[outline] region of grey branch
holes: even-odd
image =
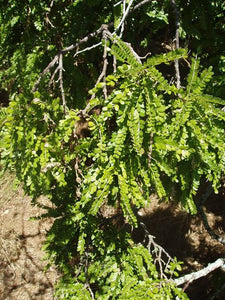
[[[134,0],[130,0],[130,1],[125,11],[119,24],[115,30],[113,34],[115,34],[120,28],[124,23],[124,22],[130,11],[130,8]]]
[[[93,45],[89,47],[86,47],[85,49],[77,51],[74,55],[74,57],[75,57],[80,54],[84,52],[89,51],[101,45],[103,43],[101,42],[98,43]]]
[[[62,97],[62,101],[65,114],[66,113],[68,109],[66,104],[65,95],[63,84],[63,70],[64,72],[63,65],[63,55],[64,54],[60,53],[59,60],[59,76],[60,88]]]
[[[60,55],[63,55],[75,49],[82,44],[86,42],[90,39],[98,35],[104,31],[105,29],[113,26],[113,23],[111,23],[107,25],[104,24],[99,27],[96,31],[89,34],[83,38],[78,41],[78,42],[71,45],[59,51],[59,53],[55,55],[55,56],[51,62],[48,65],[42,72],[39,77],[32,90],[32,92],[34,92],[36,91],[41,80],[43,76],[49,72],[55,65],[57,63],[59,63],[59,59]]]
[[[180,21],[180,17],[179,13],[175,0],[171,0],[171,4],[173,8],[174,12],[175,20],[176,29],[175,38],[175,49],[178,49],[179,47],[179,33]],[[174,63],[175,67],[176,77],[176,85],[178,89],[179,89],[181,85],[180,80],[179,62],[178,58]]]
[[[48,73],[53,66],[57,63],[58,63],[59,59],[59,55],[57,54],[44,70],[43,70],[34,86],[32,90],[32,92],[35,92],[36,91],[39,84],[43,76]]]
[[[210,264],[206,267],[196,272],[191,273],[179,278],[175,279],[174,282],[177,286],[181,285],[185,283],[190,283],[202,277],[204,277],[206,276],[213,271],[217,269],[222,267],[223,269],[225,266],[225,259],[219,258],[214,262]]]
[[[104,30],[108,30],[109,28],[113,27],[114,23],[112,22],[108,24],[103,24],[95,31],[89,34],[75,43],[59,51],[48,65],[41,73],[32,90],[32,92],[33,92],[37,91],[38,87],[43,76],[49,72],[55,65],[55,64],[60,62],[59,61],[60,54],[64,55],[66,53],[78,48],[81,45],[85,43],[92,38],[101,34]],[[127,8],[123,16],[119,25],[115,31],[116,32],[122,25],[129,14],[139,8],[143,5],[149,2],[150,2],[150,0],[146,0],[141,2],[135,6],[132,10],[130,8],[133,2],[133,0],[131,0],[129,3]],[[52,76],[50,82],[52,82],[54,77],[58,70],[54,73],[53,79]],[[86,50],[91,50],[91,46],[90,48],[86,48]],[[97,45],[98,44],[94,45],[97,46]],[[54,2],[53,0],[52,3]]]
[[[163,278],[169,280],[169,278],[167,278],[165,270],[166,271],[168,271],[169,265],[172,262],[174,262],[173,258],[169,255],[165,249],[154,241],[154,239],[155,237],[150,234],[146,226],[143,222],[140,222],[141,227],[144,229],[145,236],[145,240],[147,243],[147,248],[150,254],[151,252],[152,256],[154,253],[154,261],[155,265],[158,265],[160,272],[160,278],[163,279]]]

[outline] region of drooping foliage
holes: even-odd
[[[188,50],[181,48],[147,57],[140,60],[141,53],[151,51],[151,39],[160,33],[171,26],[170,1],[154,1],[134,10],[139,1],[134,1],[132,12],[123,33],[128,43],[114,33],[103,36],[102,48],[105,52],[105,40],[107,35],[108,73],[96,84],[102,65],[101,52],[97,47],[74,58],[70,52],[64,56],[63,93],[58,81],[52,77],[53,71],[43,75],[37,89],[33,88],[41,73],[58,51],[99,28],[105,22],[116,29],[124,15],[122,1],[52,1],[51,3],[31,1],[26,3],[14,1],[1,12],[1,63],[0,76],[3,88],[10,93],[9,107],[1,109],[1,155],[6,166],[14,169],[26,192],[36,201],[40,195],[47,195],[54,206],[45,214],[56,218],[48,234],[45,246],[49,261],[55,263],[63,273],[56,295],[61,299],[172,299],[177,296],[181,299],[187,299],[186,295],[169,280],[180,270],[180,263],[171,259],[161,271],[146,242],[137,245],[131,238],[132,228],[141,226],[137,211],[148,203],[151,194],[156,193],[160,199],[167,201],[172,199],[180,203],[191,213],[196,213],[193,197],[197,192],[202,178],[208,179],[216,192],[224,169],[225,158],[224,135],[225,102],[213,92],[213,70],[208,64],[211,53],[205,53],[205,68],[201,65],[200,54],[188,56]],[[173,63],[177,59],[183,69],[181,89],[174,84]],[[183,17],[182,27],[186,35],[194,35]],[[101,39],[96,36],[89,39],[86,46],[90,47]],[[82,124],[87,133],[81,136],[78,131]],[[146,36],[146,27],[153,24],[151,33]],[[66,98],[67,110],[61,100],[64,94]],[[222,87],[222,79],[215,82],[217,87]],[[223,69],[216,69],[218,78]],[[95,113],[96,108],[100,108],[101,113]],[[220,9],[214,4],[215,13]],[[219,62],[224,60],[220,54]],[[142,22],[135,22],[135,17]]]

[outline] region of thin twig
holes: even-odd
[[[108,30],[108,28],[113,26],[113,23],[109,23],[111,24],[103,24],[94,32],[89,34],[85,37],[80,40],[76,43],[69,46],[61,50],[62,54],[64,54],[71,51],[79,46],[84,43],[88,41],[89,39],[94,37],[102,33],[107,27]]]
[[[133,3],[134,0],[130,0],[130,1],[126,9],[124,14],[123,15],[121,20],[119,24],[115,30],[112,35],[114,35],[120,28],[123,24],[130,11],[130,8]]]
[[[63,65],[63,55],[64,54],[60,53],[59,58],[59,76],[60,88],[62,97],[62,101],[65,114],[66,113],[68,109],[66,103],[64,90],[63,83],[63,70],[64,72]]]
[[[101,45],[103,43],[101,42],[98,43],[93,45],[89,47],[86,47],[85,49],[77,51],[74,55],[75,58],[77,55],[87,51],[89,51]]]
[[[44,70],[43,70],[35,84],[32,90],[32,92],[35,92],[36,91],[39,84],[43,76],[48,73],[53,66],[57,63],[58,63],[59,57],[59,55],[57,54]]]
[[[175,49],[179,49],[179,33],[180,21],[180,17],[179,13],[175,0],[171,0],[171,4],[173,8],[175,19],[176,30],[175,37]],[[179,89],[181,85],[180,80],[179,60],[177,58],[174,62],[176,75],[176,85],[178,89]]]
[[[50,88],[54,81],[54,79],[56,75],[59,70],[59,67],[55,68],[54,72],[53,72],[48,85],[49,87]]]
[[[121,39],[124,31],[125,25],[123,21],[123,24],[122,24],[119,36]],[[126,0],[123,0],[123,16],[126,12]]]
[[[106,29],[103,33],[104,44],[103,59],[103,66],[102,71],[97,80],[95,84],[95,86],[103,79],[104,84],[103,91],[105,99],[107,99],[107,94],[106,79],[106,75],[108,63],[107,56],[107,36],[111,35],[111,33],[107,30]],[[82,110],[82,114],[85,115],[90,107],[89,101],[88,103],[84,110]],[[94,93],[91,98],[92,100],[95,96],[95,95]]]
[[[100,76],[102,76],[104,84],[103,89],[103,91],[105,99],[107,99],[107,94],[106,79],[106,75],[108,63],[107,56],[107,39],[108,38],[104,37],[104,45],[103,62],[103,67],[102,72]]]
[[[117,67],[117,62],[116,57],[117,56],[113,55],[113,72],[116,73]]]
[[[42,71],[32,90],[32,92],[33,92],[37,91],[38,87],[43,76],[49,72],[55,65],[58,61],[59,57],[60,54],[64,54],[73,50],[89,40],[94,37],[102,33],[106,28],[108,29],[112,27],[113,27],[114,23],[112,22],[108,24],[103,24],[95,31],[89,34],[75,43],[63,49],[57,54],[55,56],[45,69]],[[143,1],[135,6],[131,11],[130,8],[131,4],[132,6],[133,0],[131,0],[122,19],[119,25],[115,31],[114,33],[119,30],[119,29],[124,22],[127,16],[132,12],[139,8],[143,5],[151,1],[147,0]]]
[[[113,22],[112,22],[107,25],[104,24],[95,31],[89,34],[83,38],[78,41],[78,42],[71,45],[59,51],[59,53],[55,55],[55,56],[53,59],[44,70],[43,70],[38,79],[34,85],[32,92],[35,92],[43,76],[49,72],[55,65],[59,60],[60,54],[64,55],[65,54],[68,52],[69,52],[76,48],[82,44],[86,42],[90,39],[98,35],[103,32],[106,28],[106,27],[109,28],[113,26]]]
[[[149,169],[151,167],[152,153],[153,148],[152,150],[153,144],[153,133],[151,133],[150,136],[150,142],[148,154],[148,165]]]
[[[206,267],[196,272],[191,273],[179,278],[175,279],[174,282],[177,286],[181,285],[188,282],[189,284],[194,281],[202,277],[204,277],[206,276],[213,271],[221,267],[224,268],[225,266],[225,259],[219,258],[214,262],[210,264]]]
[[[52,24],[52,23],[49,18],[49,15],[53,6],[54,2],[54,0],[52,0],[49,7],[48,6],[48,11],[47,9],[45,20],[48,25],[49,23],[51,27],[54,28],[56,27]]]
[[[168,269],[169,264],[174,261],[172,258],[163,247],[157,244],[154,240],[155,237],[148,232],[146,225],[142,222],[140,222],[141,227],[144,229],[145,234],[145,238],[149,239],[148,240],[147,248],[150,253],[155,256],[154,263],[159,266],[161,280],[163,278],[168,279],[165,273]],[[162,257],[164,256],[165,258]]]
[[[115,7],[121,4],[124,0],[120,0],[120,1],[113,5],[113,7]]]

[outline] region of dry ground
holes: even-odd
[[[44,272],[45,267],[47,263],[43,259],[44,254],[41,250],[42,243],[45,238],[46,230],[51,226],[51,221],[30,220],[30,217],[41,215],[41,209],[37,207],[32,206],[29,198],[24,196],[22,188],[13,189],[13,176],[8,174],[1,180],[0,193],[0,281],[0,300],[35,300],[48,300],[53,299],[54,285],[58,277],[56,271],[53,267]]]

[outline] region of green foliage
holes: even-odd
[[[167,282],[161,279],[159,279],[155,264],[153,262],[152,258],[147,249],[140,245],[136,246],[130,241],[129,243],[124,235],[123,237],[124,241],[120,238],[123,236],[116,235],[117,240],[122,241],[122,244],[118,245],[118,242],[114,241],[110,238],[111,242],[107,247],[107,251],[103,252],[100,257],[96,256],[93,258],[89,255],[88,260],[89,265],[88,272],[88,281],[92,290],[97,290],[94,296],[98,299],[131,299],[135,296],[135,299],[166,299],[164,298],[172,299],[174,295],[179,295],[180,299],[187,299],[183,292]],[[61,299],[71,299],[72,296],[75,299],[82,299],[79,297],[87,297],[84,299],[91,299],[91,295],[87,294],[87,290],[84,290],[83,285],[87,279],[87,275],[84,270],[80,267],[79,274],[76,279],[65,277],[58,287],[56,294]],[[179,264],[177,263],[175,268],[179,268]],[[94,246],[96,241],[91,241]],[[115,249],[115,243],[117,247]]]
[[[164,271],[157,268],[154,255],[144,244],[135,244],[131,238],[132,228],[141,226],[137,212],[147,204],[152,193],[156,193],[161,200],[176,200],[191,213],[196,213],[194,198],[202,179],[208,179],[217,193],[225,163],[224,137],[225,103],[213,90],[222,86],[222,76],[224,56],[219,55],[219,67],[210,68],[209,63],[212,53],[204,53],[201,63],[197,56],[193,57],[188,75],[182,74],[182,87],[178,89],[172,82],[170,71],[174,60],[179,60],[184,65],[189,58],[187,48],[154,55],[146,59],[140,59],[143,49],[145,54],[151,49],[146,31],[152,40],[171,23],[168,9],[169,1],[151,1],[148,7],[144,6],[131,13],[133,17],[127,20],[126,39],[135,42],[136,47],[132,47],[114,34],[107,45],[108,55],[117,58],[117,67],[114,73],[109,65],[108,76],[95,86],[101,67],[101,56],[96,49],[82,53],[76,62],[69,52],[64,58],[64,90],[68,109],[65,115],[57,80],[52,82],[49,74],[45,75],[40,83],[38,92],[31,92],[34,84],[57,51],[96,30],[101,24],[113,21],[116,29],[122,17],[122,1],[93,1],[53,1],[52,6],[44,1],[14,2],[1,11],[0,70],[1,88],[10,92],[10,106],[1,110],[0,120],[1,134],[1,159],[6,166],[15,170],[19,179],[24,185],[25,192],[36,201],[40,195],[47,195],[54,206],[45,214],[55,218],[54,224],[49,231],[45,248],[50,263],[54,261],[63,274],[56,293],[60,299],[175,299],[187,299],[186,295],[174,285],[171,279],[181,270],[180,263],[173,259]],[[195,35],[192,23],[186,20],[187,11],[182,11],[182,30],[191,36]],[[84,120],[89,123],[89,136],[78,138],[77,129]],[[100,105],[102,109],[101,114],[92,114],[78,109],[85,107],[88,89],[91,96],[88,108],[90,112]],[[203,26],[195,36],[202,39],[206,11],[198,20]],[[187,2],[188,8],[194,6],[194,1]],[[94,44],[97,38],[91,38],[90,45]],[[213,8],[217,13],[216,3],[212,1]],[[199,10],[195,7],[194,18]],[[200,52],[197,46],[194,52]]]

